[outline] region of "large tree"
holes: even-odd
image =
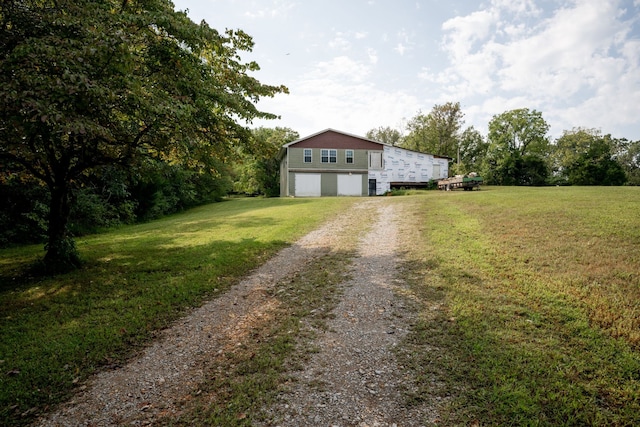
[[[403,136],[399,130],[387,126],[385,127],[380,126],[380,127],[373,129],[369,130],[366,134],[366,138],[394,146],[399,145],[402,143]]]
[[[278,158],[278,154],[283,145],[298,139],[300,134],[292,129],[277,127],[273,129],[262,127],[252,130],[251,144],[239,147],[240,158],[235,168],[237,177],[234,183],[234,191],[250,194],[258,194],[270,197],[274,197],[280,195],[280,164]]]
[[[621,165],[627,176],[627,184],[636,186],[640,185],[640,140],[636,141],[631,141],[624,139],[617,139],[616,141],[615,160]]]
[[[488,144],[482,134],[472,126],[470,126],[460,135],[459,146],[459,155],[456,163],[453,168],[456,174],[466,174],[472,172],[478,172],[481,170],[482,162],[486,153],[488,148]]]
[[[464,123],[464,115],[461,110],[460,103],[447,102],[441,105],[435,105],[429,114],[426,115],[419,113],[407,123],[408,134],[403,141],[403,146],[408,149],[456,158],[457,158],[460,134],[459,133]]]
[[[620,185],[625,183],[627,179],[623,167],[613,158],[619,143],[609,135],[602,135],[600,131],[594,129],[576,128],[570,131],[565,131],[561,137],[557,139],[553,152],[554,166],[557,181],[574,185]]]
[[[547,134],[549,126],[540,112],[526,108],[507,111],[493,117],[489,124],[488,140],[489,144],[486,156],[483,163],[483,174],[488,183],[503,185],[541,185],[545,183],[548,175],[548,168],[546,160],[549,150],[549,140]]]
[[[197,25],[166,0],[4,0],[0,8],[0,158],[17,165],[46,184],[50,193],[46,266],[77,267],[79,258],[67,230],[73,185],[84,175],[104,165],[130,165],[144,155],[197,168],[212,168],[212,158],[225,158],[235,141],[247,139],[249,130],[241,123],[257,118],[275,118],[272,114],[259,111],[254,104],[262,97],[286,91],[286,87],[263,85],[249,74],[259,68],[255,62],[243,63],[239,52],[252,50],[253,40],[241,30],[220,33],[203,22]]]

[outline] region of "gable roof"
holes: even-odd
[[[377,141],[373,140],[360,136],[341,131],[330,128],[321,131],[305,137],[299,139],[283,145],[282,148],[287,148],[291,146],[299,143],[316,137],[325,133],[331,132],[345,136],[358,139],[363,141],[377,144],[382,145],[390,145]]]

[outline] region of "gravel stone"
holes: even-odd
[[[272,408],[263,408],[267,421],[253,425],[276,426],[420,426],[437,422],[438,414],[429,404],[407,407],[402,396],[413,387],[411,379],[394,357],[394,349],[406,335],[416,314],[400,295],[404,285],[398,276],[398,252],[401,246],[401,206],[385,197],[360,200],[351,210],[333,219],[280,252],[240,283],[221,296],[205,304],[164,331],[160,338],[124,367],[101,372],[79,388],[76,396],[53,412],[40,418],[36,426],[95,426],[156,425],[161,418],[165,422],[180,414],[181,404],[191,394],[196,394],[207,373],[216,369],[216,360],[240,347],[256,324],[269,321],[279,301],[268,292],[276,283],[287,279],[332,249],[344,233],[349,233],[349,225],[359,222],[363,209],[376,211],[376,221],[359,242],[358,253],[353,261],[351,279],[342,284],[344,293],[326,330],[319,330],[315,346],[320,350],[311,356],[304,370],[291,373],[292,380]]]
[[[267,410],[269,421],[260,425],[277,426],[416,426],[429,425],[437,422],[438,416],[434,408],[427,405],[406,407],[403,395],[413,387],[411,381],[397,361],[393,350],[407,334],[410,322],[415,314],[400,297],[403,284],[398,277],[398,252],[401,245],[399,205],[375,198],[369,208],[378,209],[377,220],[370,230],[360,241],[357,256],[352,267],[352,279],[342,284],[345,293],[334,311],[335,316],[316,344],[320,351],[312,356],[305,369],[294,373],[290,387],[279,396],[279,402]]]

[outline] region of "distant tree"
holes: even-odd
[[[568,183],[568,176],[570,168],[574,165],[578,158],[588,150],[594,140],[601,137],[600,131],[595,129],[579,128],[575,128],[570,131],[565,130],[562,136],[556,140],[554,145],[551,148],[551,165],[555,182],[560,183]]]
[[[79,258],[68,229],[73,191],[81,177],[105,165],[129,166],[145,155],[194,169],[213,168],[212,158],[225,159],[233,145],[248,138],[248,130],[236,121],[276,117],[258,110],[253,104],[263,97],[286,91],[286,87],[263,85],[247,74],[259,68],[255,62],[243,63],[238,52],[251,50],[254,41],[242,31],[231,31],[221,34],[204,23],[195,24],[182,12],[174,11],[172,3],[165,0],[132,1],[128,0],[58,0],[54,2],[35,0],[4,0],[0,12],[0,158],[21,166],[23,170],[45,183],[50,193],[47,252],[43,260],[48,268],[73,268],[79,264]]]
[[[554,171],[557,181],[573,185],[623,185],[626,181],[626,175],[622,166],[614,157],[618,142],[609,135],[603,135],[596,129],[576,128],[571,131],[565,131],[561,137],[556,141],[553,151]]]
[[[274,129],[261,127],[252,130],[252,143],[239,148],[241,158],[235,168],[237,177],[234,186],[234,191],[250,194],[258,194],[270,197],[279,196],[279,186],[280,182],[279,163],[277,156],[282,146],[299,138],[299,134],[291,129],[278,127]]]
[[[452,168],[455,174],[466,174],[472,172],[480,172],[482,166],[482,162],[486,154],[488,148],[488,144],[482,134],[472,126],[466,129],[460,136],[459,145],[459,165],[456,163]]]
[[[460,103],[447,102],[441,105],[435,105],[429,114],[425,115],[420,112],[407,123],[407,127],[408,133],[403,142],[403,147],[413,150],[445,156],[456,159],[460,135],[459,132],[464,122],[464,115],[461,110]]]
[[[429,117],[421,112],[417,112],[419,113],[408,121],[406,127],[408,133],[403,140],[401,146],[407,149],[422,152],[430,152],[430,148],[432,145],[431,141],[435,140],[431,136],[431,129],[429,126]]]
[[[548,166],[546,162],[546,158],[549,152],[549,141],[547,135],[549,127],[539,111],[526,109],[509,110],[493,117],[489,124],[488,147],[486,156],[483,162],[483,176],[488,183],[500,185],[543,185],[548,177]]]
[[[621,166],[625,172],[627,177],[627,184],[636,186],[640,185],[640,141],[630,141],[625,139],[621,139],[616,141],[615,159]]]
[[[366,134],[366,138],[394,146],[401,145],[402,141],[402,135],[400,131],[387,126],[388,127],[380,127],[373,129],[369,130]]]

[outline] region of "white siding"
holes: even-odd
[[[433,179],[435,180],[448,177],[448,163],[447,159],[437,158],[432,155],[415,152],[397,147],[385,146],[383,154],[383,169],[379,171],[369,169],[369,179],[376,179],[376,194],[380,195],[390,190],[390,184],[393,182],[401,182],[409,184],[416,183],[426,183]]]

